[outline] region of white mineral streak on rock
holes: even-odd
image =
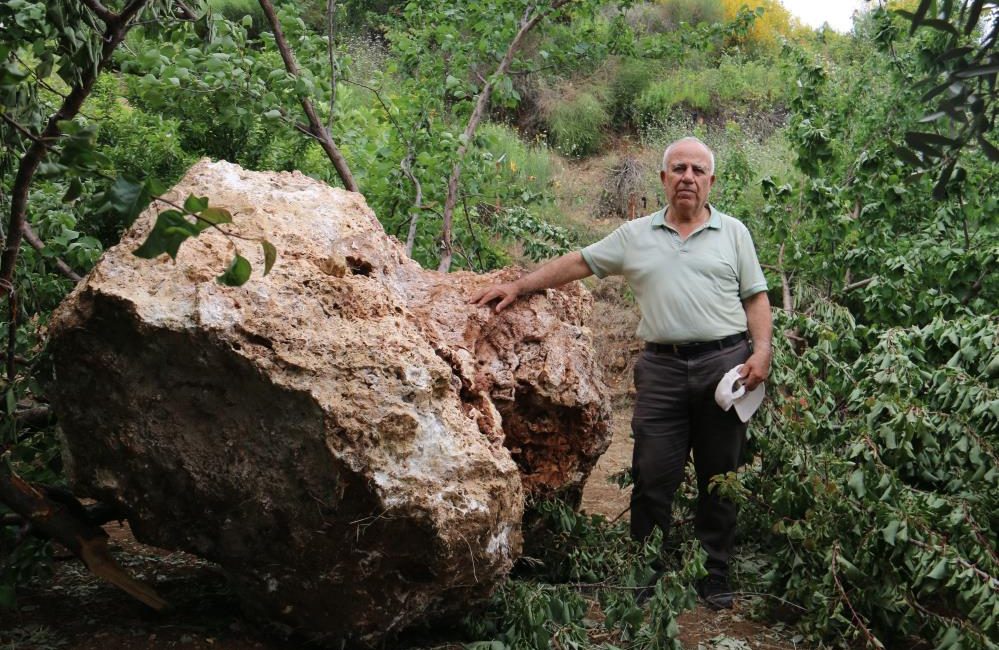
[[[491,536],[486,546],[487,553],[506,557],[510,555],[511,547],[510,541],[512,528],[503,526],[495,534]]]
[[[516,272],[441,274],[419,268],[381,228],[361,196],[326,186],[298,173],[255,173],[228,163],[201,161],[166,198],[181,203],[188,194],[208,197],[212,206],[228,208],[235,220],[223,228],[244,238],[266,237],[278,250],[278,262],[265,278],[260,245],[234,238],[255,271],[244,287],[222,287],[215,280],[232,258],[233,242],[211,229],[184,243],[176,259],[143,260],[130,254],[148,234],[160,205],[147,210],[55,313],[50,331],[58,376],[55,404],[67,439],[68,463],[78,488],[123,505],[138,539],[161,547],[191,550],[223,565],[248,608],[314,638],[370,645],[420,620],[460,612],[485,599],[519,554],[525,492],[574,496],[608,441],[607,407],[582,320],[590,299],[580,287],[531,296],[498,315],[465,302],[477,287]]]

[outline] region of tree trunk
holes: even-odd
[[[442,254],[438,268],[439,272],[449,272],[453,257],[452,236],[453,215],[457,200],[458,183],[460,178],[464,156],[479,124],[486,112],[495,80],[506,73],[525,35],[545,17],[573,0],[554,0],[551,5],[533,16],[536,5],[528,6],[520,23],[520,28],[510,43],[502,60],[485,84],[477,99],[476,105],[463,134],[462,141],[457,153],[457,160],[453,166],[449,180],[443,215]]]
[[[317,140],[336,170],[344,185],[345,189],[355,192],[360,191],[353,177],[346,160],[332,139],[330,133],[320,121],[311,100],[303,95],[299,99],[308,119],[310,127],[310,132]],[[272,3],[268,0],[259,0],[260,5],[267,17],[272,29],[279,50],[287,71],[294,77],[299,77],[299,69],[285,37]]]

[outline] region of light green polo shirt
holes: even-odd
[[[610,275],[623,275],[632,288],[641,312],[637,335],[645,341],[677,344],[715,340],[747,330],[747,318],[741,301],[768,288],[749,231],[740,221],[713,208],[709,203],[710,219],[684,241],[665,221],[665,209],[622,225],[603,239],[583,249],[581,254],[592,272],[600,278]]]

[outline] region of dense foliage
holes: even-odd
[[[254,1],[212,1],[189,15],[170,2],[148,2],[121,46],[105,51],[107,22],[87,2],[8,0],[0,5],[0,202],[4,215],[4,363],[0,471],[56,486],[64,481],[53,419],[45,410],[45,383],[51,379],[43,334],[49,312],[148,203],[201,156],[229,159],[251,169],[298,170],[334,185],[343,182],[302,116],[301,99],[309,97],[379,219],[428,268],[439,264],[447,178],[462,165],[453,235],[455,266],[479,271],[570,250],[592,238],[585,205],[565,187],[594,160],[614,162],[607,184],[655,201],[655,166],[667,141],[694,132],[716,149],[719,165],[715,202],[750,225],[771,285],[777,325],[769,404],[751,425],[753,458],[738,475],[718,478],[717,486],[743,503],[738,589],[755,595],[763,618],[790,604],[798,631],[815,641],[847,645],[994,648],[999,634],[999,322],[999,220],[995,24],[985,21],[993,3],[919,1],[863,14],[850,35],[805,30],[774,2],[575,2],[533,30],[502,75],[495,72],[530,2],[278,2],[278,18],[300,69],[289,73],[266,15]],[[628,541],[624,527],[553,504],[536,504],[538,544],[484,614],[466,621],[462,635],[477,648],[676,648],[676,614],[693,603],[692,582],[704,572],[699,553],[689,543],[645,609],[634,604],[634,590],[649,580],[652,549]],[[27,536],[0,505],[0,607],[14,605],[16,585],[46,571],[47,544]],[[139,253],[172,255],[185,239],[231,218],[205,198],[194,197],[159,216],[164,225]],[[464,135],[485,85],[492,89],[487,123]],[[219,281],[237,284],[253,277],[238,254]],[[22,247],[14,218],[20,202],[32,241]],[[85,100],[70,114],[61,112],[78,90]],[[40,150],[34,174],[22,183],[25,164]],[[281,254],[264,241],[264,249],[269,267]],[[637,168],[645,179],[620,181]],[[123,12],[136,3],[108,3]]]

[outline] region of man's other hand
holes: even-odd
[[[748,391],[752,390],[767,378],[770,370],[771,354],[769,350],[761,350],[753,353],[744,363],[740,371],[742,381]]]
[[[499,302],[494,306],[494,310],[497,314],[517,299],[520,293],[520,287],[514,282],[505,283],[492,285],[476,292],[467,302],[483,306],[499,298]]]

